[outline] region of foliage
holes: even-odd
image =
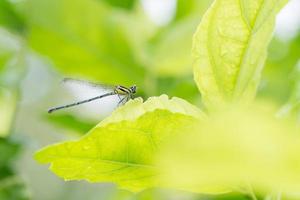
[[[58,126],[64,127],[66,129],[70,129],[75,131],[81,134],[85,133],[91,129],[95,125],[92,123],[87,121],[79,120],[73,116],[68,114],[64,114],[56,116],[48,115],[48,113],[45,117],[47,120]]]
[[[176,132],[181,132],[193,121],[193,117],[197,118],[202,115],[197,109],[188,103],[180,99],[174,98],[169,101],[167,96],[164,95],[160,97],[151,98],[142,104],[142,99],[139,98],[129,102],[124,106],[120,108],[94,128],[83,138],[78,141],[64,143],[48,147],[42,150],[36,154],[36,159],[43,163],[51,163],[51,170],[66,180],[71,180],[86,179],[92,182],[107,181],[116,183],[122,187],[134,191],[156,186],[158,184],[157,175],[157,169],[154,162],[155,154],[163,143]]]
[[[16,103],[16,98],[14,94],[7,90],[2,88],[0,88],[0,108],[1,112],[0,121],[0,137],[4,137],[8,135],[10,131],[11,126],[13,117],[15,111]]]
[[[191,189],[195,189],[204,187],[208,184],[214,185],[219,184],[228,186],[229,188],[236,186],[247,189],[247,184],[253,185],[258,190],[266,191],[270,190],[295,191],[299,191],[299,172],[300,168],[294,164],[299,162],[299,158],[297,153],[300,149],[297,129],[295,125],[288,121],[271,118],[270,116],[274,115],[274,108],[268,108],[271,106],[265,102],[245,108],[234,108],[211,115],[209,120],[202,120],[194,130],[189,132],[183,136],[173,137],[162,152],[160,162],[162,167],[166,173],[165,181],[174,184],[176,187],[188,189],[187,186],[196,186]],[[175,148],[178,146],[182,148]]]
[[[0,25],[4,26],[16,32],[23,32],[25,27],[23,18],[22,17],[16,10],[14,6],[7,0],[2,0],[0,3]]]
[[[149,19],[138,0],[26,0],[20,1],[2,0],[0,4],[0,135],[0,199],[29,199],[19,174],[12,168],[20,147],[9,138],[18,138],[32,155],[32,149],[71,135],[60,134],[74,132],[84,135],[78,139],[50,145],[39,150],[34,156],[37,161],[44,164],[50,163],[50,170],[65,180],[85,180],[95,183],[113,182],[127,191],[119,190],[105,199],[167,199],[181,190],[192,192],[184,194],[196,199],[272,199],[290,196],[299,190],[299,141],[298,136],[299,112],[299,34],[288,41],[272,38],[275,17],[288,0],[215,0],[211,6],[212,0],[177,0],[176,11],[170,23],[164,26],[158,26]],[[138,86],[138,96],[149,97],[147,101],[137,98],[120,107],[93,128],[95,122],[67,113],[45,117],[45,108],[54,100],[61,101],[63,93],[53,97],[54,83],[63,76],[82,78],[106,83]],[[73,182],[57,182],[65,187],[61,190],[70,193]],[[17,166],[19,171],[33,166]],[[24,160],[30,164],[31,159],[22,154]],[[38,74],[40,69],[46,71],[47,76]],[[55,125],[55,130],[48,130],[50,124]],[[63,194],[60,198],[67,199],[68,195]],[[31,103],[26,96],[33,98]],[[37,99],[39,90],[43,91]],[[47,81],[48,87],[42,87]],[[53,193],[50,199],[57,197]],[[126,190],[138,193],[132,194]]]
[[[132,48],[122,24],[117,22],[120,18],[129,24],[132,17],[127,13],[116,11],[112,12],[112,10],[100,1],[75,1],[63,0],[48,1],[29,0],[27,6],[26,19],[29,25],[29,42],[32,47],[41,53],[48,56],[52,59],[62,72],[75,75],[83,75],[109,83],[113,83],[112,74],[114,78],[114,82],[118,82],[126,84],[133,84],[133,80],[137,84],[141,84],[144,77],[144,71],[132,53]],[[79,12],[81,13],[81,19],[74,24],[74,19]],[[54,8],[49,11],[49,7]],[[132,81],[127,78],[130,76]]]
[[[215,1],[207,12],[194,36],[193,54],[195,62],[194,67],[195,80],[202,94],[204,103],[211,108],[215,108],[225,103],[235,101],[250,101],[255,95],[257,86],[259,82],[262,68],[266,59],[267,48],[273,32],[276,13],[282,6],[285,1],[239,1],[231,0],[233,1]]]
[[[126,0],[122,1],[116,0],[104,0],[108,3],[113,6],[126,9],[132,9],[134,6],[136,2],[136,0]]]
[[[0,138],[0,153],[1,151],[0,158],[0,199],[12,200],[15,199],[21,200],[25,200],[29,199],[29,196],[27,191],[24,185],[21,180],[21,179],[16,176],[12,166],[12,162],[19,151],[20,149],[20,145],[8,139],[6,139]]]
[[[166,100],[164,96],[157,98],[151,98],[143,104],[138,100],[131,101],[123,107],[115,111],[111,116],[104,120],[79,141],[63,143],[47,147],[36,154],[36,159],[43,163],[51,163],[50,169],[58,175],[68,180],[86,179],[93,182],[112,181],[124,188],[134,191],[156,186],[167,187],[173,187],[197,192],[216,193],[228,191],[240,184],[253,184],[260,191],[275,190],[280,185],[281,190],[288,191],[298,190],[297,176],[299,169],[292,167],[294,162],[298,162],[295,152],[299,151],[296,132],[291,124],[281,123],[271,117],[275,112],[265,112],[254,106],[252,112],[237,105],[248,105],[255,95],[265,60],[268,45],[272,35],[276,14],[287,1],[222,1],[216,0],[207,12],[194,36],[193,48],[195,80],[202,94],[204,103],[208,109],[218,111],[207,117],[196,118],[186,117],[195,109],[189,104],[184,105],[191,110],[186,110],[180,115],[174,113],[174,109],[182,110],[182,105],[173,105],[174,99]],[[159,69],[158,74],[169,73],[174,65],[170,59],[177,57],[186,53],[167,51],[178,32],[176,27],[174,37],[169,33],[165,39],[163,33],[153,41],[159,43],[157,52],[160,57],[153,56],[161,66],[153,69]],[[189,66],[188,59],[182,62],[178,58],[175,66],[176,69],[181,70],[176,65]],[[227,112],[227,102],[235,110]],[[186,32],[188,23],[184,22],[182,30]],[[179,74],[184,71],[172,71]],[[164,64],[164,58],[169,65]],[[290,134],[283,135],[283,131]],[[150,106],[151,110],[144,109]],[[162,38],[163,43],[158,42]]]

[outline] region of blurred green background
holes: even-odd
[[[63,77],[71,77],[109,84],[138,85],[139,95],[145,98],[162,94],[181,97],[201,107],[201,97],[193,81],[191,53],[192,36],[205,11],[213,0],[52,0],[0,0],[0,200],[21,199],[45,200],[110,199],[248,199],[238,194],[221,195],[216,197],[169,190],[154,189],[137,194],[132,194],[126,191],[118,190],[114,184],[90,184],[84,181],[65,182],[54,175],[43,166],[37,164],[32,157],[34,151],[46,145],[65,140],[78,138],[101,120],[101,117],[86,117],[90,111],[85,109],[83,115],[72,112],[64,112],[49,116],[46,110],[57,103],[66,102],[64,93],[61,89],[59,82]],[[291,0],[278,16],[275,34],[269,49],[269,54],[257,96],[269,99],[282,106],[282,113],[295,115],[298,120],[300,108],[300,16],[299,12],[300,0]]]

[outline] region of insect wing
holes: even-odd
[[[104,94],[113,92],[116,86],[111,86],[102,84],[98,84],[86,81],[76,79],[66,78],[63,82],[64,87],[69,91],[73,98],[74,102],[88,99],[99,96]],[[113,109],[117,107],[119,103],[126,95],[115,95],[109,96],[89,102],[73,108],[70,110],[86,118],[97,119],[106,116],[113,111]]]
[[[82,80],[77,79],[65,78],[62,82],[65,88],[72,94],[79,99],[85,99],[92,98],[96,96],[114,91],[115,87],[116,86],[111,86],[102,84],[98,84]]]

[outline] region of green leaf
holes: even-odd
[[[192,39],[193,34],[195,31],[199,22],[199,18],[193,17],[189,17],[173,24],[167,29],[161,33],[156,39],[155,43],[151,45],[153,45],[153,54],[149,60],[149,63],[152,63],[151,68],[158,76],[162,77],[171,76],[176,77],[184,75],[188,75],[192,73],[192,59],[191,55]]]
[[[53,123],[55,125],[57,125],[66,129],[69,129],[74,131],[79,134],[83,134],[90,130],[94,125],[93,123],[86,121],[80,120],[73,116],[69,114],[51,115],[49,115],[48,113],[44,115],[46,119]]]
[[[296,65],[296,66],[292,74],[293,74],[294,78],[295,78],[292,90],[288,99],[288,100],[282,107],[277,114],[277,117],[286,118],[293,117],[296,121],[298,124],[300,121],[299,115],[300,111],[300,70],[299,72],[300,61],[298,65]]]
[[[190,102],[201,102],[199,98],[200,98],[198,89],[194,82],[192,78],[192,75],[188,76],[181,76],[179,80],[179,78],[172,77],[166,78],[168,77],[162,77],[158,79],[157,89],[160,94],[166,92],[164,91],[168,91],[168,95],[172,96],[176,96],[180,98],[184,98],[186,100]]]
[[[147,63],[157,76],[162,77],[176,77],[184,75],[188,75],[192,74],[192,58],[191,54],[192,42],[192,36],[196,30],[202,16],[205,11],[209,6],[211,4],[211,0],[202,1],[192,0],[188,1],[184,0],[178,0],[177,3],[177,8],[176,17],[172,23],[168,26],[158,30],[154,38],[149,42],[150,44],[149,49],[152,50],[149,56]]]
[[[175,20],[180,20],[186,17],[188,17],[192,15],[196,15],[199,18],[200,15],[202,17],[203,14],[207,9],[212,2],[214,0],[207,0],[203,1],[193,0],[185,1],[187,0],[177,0],[177,6]]]
[[[194,36],[193,46],[194,68],[194,72],[195,80],[202,94],[205,104],[210,108],[220,106],[227,102],[244,101],[250,101],[255,95],[257,86],[259,82],[262,69],[266,58],[268,45],[273,33],[275,17],[279,9],[288,1],[286,0],[216,0],[207,12],[200,24]]]
[[[275,37],[270,45],[268,57],[262,78],[263,84],[258,93],[258,97],[263,97],[272,98],[282,104],[287,102],[293,104],[299,100],[299,95],[297,98],[297,94],[299,90],[299,86],[300,74],[298,69],[297,62],[299,62],[300,40],[300,31],[296,37],[289,41],[282,41]]]
[[[11,162],[19,151],[20,149],[20,145],[13,142],[6,138],[0,138],[0,153],[1,151],[0,158],[0,169],[5,168],[3,167],[7,166],[11,164]],[[6,176],[6,175],[1,173],[2,171],[1,169],[0,171],[0,178],[2,178]]]
[[[20,151],[20,144],[14,142],[10,139],[6,138],[0,138],[0,153],[1,151],[0,158],[0,199],[11,200],[16,200],[14,199],[23,200],[27,200],[29,199],[28,192],[25,186],[20,177],[17,176],[14,171],[13,166],[13,162],[16,158],[17,155]]]
[[[22,77],[26,64],[24,61],[24,56],[23,51],[20,50],[22,47],[20,40],[16,35],[11,34],[5,30],[0,29],[0,137],[5,137],[11,132],[11,128],[17,104],[18,98],[18,92],[19,82]]]
[[[11,2],[7,0],[1,0],[0,3],[0,26],[3,26],[11,30],[18,32],[23,32],[25,27],[24,20],[16,11]]]
[[[133,8],[136,2],[136,0],[105,0],[105,2],[106,2],[113,6],[125,9],[129,9],[128,10]]]
[[[117,184],[121,187],[133,191],[138,191],[150,187],[159,186],[157,170],[154,159],[156,153],[164,142],[170,137],[180,132],[184,133],[185,128],[191,124],[197,119],[204,115],[195,107],[183,100],[178,98],[172,98],[170,101],[166,95],[161,95],[163,96],[150,98],[144,103],[141,98],[134,99],[116,110],[112,115],[101,122],[84,137],[77,141],[66,142],[49,146],[37,152],[35,156],[36,160],[42,163],[51,163],[50,170],[66,180],[77,180],[84,179],[93,182],[113,182]]]
[[[5,179],[1,180],[0,181],[0,199],[3,200],[29,200],[31,199],[28,191],[21,179],[18,177],[12,176]]]
[[[206,185],[221,186],[226,186],[233,189],[243,188],[249,184],[254,186],[259,191],[275,191],[279,189],[283,192],[292,191],[294,192],[299,191],[300,186],[299,181],[300,168],[298,164],[300,162],[299,153],[300,149],[299,130],[288,118],[286,121],[275,119],[274,115],[276,108],[271,107],[271,102],[265,102],[243,108],[236,107],[222,112],[214,113],[205,120],[201,120],[198,125],[193,131],[189,131],[184,135],[178,135],[171,138],[161,151],[160,160],[160,170],[165,173],[164,180],[168,183],[174,185],[179,188],[196,191]]]
[[[28,9],[26,14],[29,26],[29,42],[32,47],[40,53],[49,57],[60,71],[71,76],[82,76],[86,77],[107,83],[112,83],[133,84],[142,85],[144,76],[144,70],[135,57],[126,28],[123,21],[135,20],[129,13],[121,11],[105,4],[104,2],[91,0],[84,1],[78,0],[47,0],[43,1],[35,0],[29,0],[26,5]]]
[[[5,137],[10,134],[10,131],[12,123],[16,108],[17,98],[16,92],[12,91],[2,87],[0,86],[0,137]]]
[[[20,45],[19,38],[5,30],[0,28],[0,78],[4,76],[4,69],[9,61],[18,51],[20,47]]]

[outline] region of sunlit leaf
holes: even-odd
[[[261,73],[267,54],[267,48],[273,32],[276,14],[288,0],[268,0],[264,1],[258,0],[216,0],[207,12],[202,20],[194,37],[193,45],[194,69],[195,80],[202,94],[205,104],[211,108],[215,108],[227,102],[238,101],[250,101],[255,95],[257,86],[259,82]]]
[[[271,191],[280,189],[282,191],[299,191],[300,184],[299,180],[300,169],[299,164],[300,160],[298,153],[300,150],[299,135],[294,125],[288,121],[282,121],[273,117],[274,113],[273,109],[269,109],[270,104],[264,103],[245,109],[240,109],[236,108],[210,116],[207,120],[202,120],[194,131],[190,131],[186,134],[173,138],[164,150],[160,158],[161,167],[162,171],[166,173],[165,181],[178,187],[190,189],[195,192],[204,185],[223,185],[233,189],[241,187],[242,188],[250,184],[262,192]]]
[[[101,122],[84,137],[77,141],[61,143],[47,147],[36,153],[35,158],[42,163],[51,163],[50,170],[66,180],[77,180],[84,179],[93,182],[113,182],[117,184],[121,187],[133,191],[137,191],[151,187],[159,186],[157,170],[153,159],[155,154],[166,140],[177,133],[184,133],[185,127],[191,125],[197,119],[204,115],[195,107],[183,100],[178,98],[169,99],[165,94],[161,96],[151,98],[144,103],[141,98],[130,101],[125,105],[116,110],[112,115]]]

